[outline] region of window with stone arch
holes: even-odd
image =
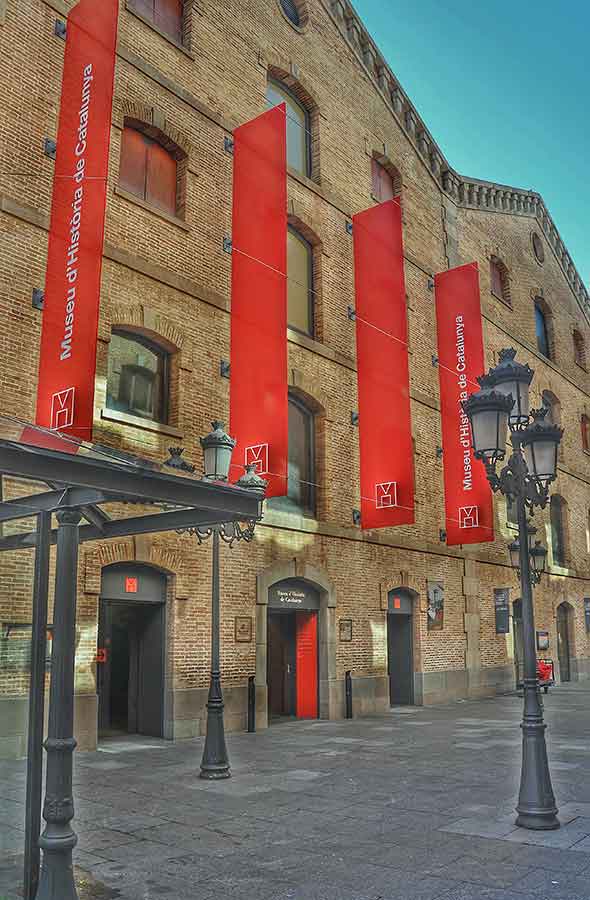
[[[555,394],[549,390],[545,390],[542,394],[542,406],[547,410],[546,421],[559,427],[561,423],[561,403]]]
[[[168,423],[170,408],[170,387],[171,353],[169,348],[130,326],[113,328],[108,349],[106,404],[107,409],[163,424]]]
[[[402,180],[398,169],[390,163],[386,157],[374,154],[371,158],[371,182],[372,188],[371,192],[372,196],[378,203],[382,203],[400,196],[402,188]]]
[[[298,30],[303,30],[308,23],[309,20],[306,1],[302,0],[277,0],[280,9],[287,21]]]
[[[162,211],[176,218],[184,218],[185,206],[187,162],[187,155],[175,142],[159,129],[152,125],[126,116],[122,133],[119,172],[119,188],[137,198],[149,206]]]
[[[553,565],[562,567],[566,567],[567,555],[567,531],[568,525],[567,518],[568,514],[567,503],[563,497],[555,493],[550,500],[550,520],[552,557]]]
[[[587,369],[586,360],[586,350],[584,337],[578,329],[574,329],[572,336],[574,353],[574,362],[580,367],[585,370]]]
[[[492,256],[490,260],[490,281],[492,294],[507,304],[511,305],[510,281],[507,267],[500,258],[496,256]]]
[[[287,164],[290,169],[304,177],[319,181],[319,111],[313,99],[299,83],[286,72],[275,67],[269,67],[268,74],[266,99],[269,109],[285,102],[287,119],[286,123],[287,139]]]
[[[193,0],[127,0],[127,7],[176,43],[188,47],[190,31],[190,14]]]
[[[554,357],[552,335],[552,325],[550,308],[543,298],[537,296],[534,302],[535,328],[537,347],[539,352],[545,357],[551,361]]]
[[[317,513],[318,479],[317,454],[317,410],[297,392],[290,391],[288,402],[288,479],[286,496],[273,498],[266,502],[269,508],[298,514],[307,517],[315,518]]]
[[[311,337],[317,338],[317,320],[321,264],[321,244],[314,232],[295,216],[289,216],[287,238],[287,296],[288,300],[287,315],[288,326]]]

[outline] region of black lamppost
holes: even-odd
[[[552,787],[547,756],[542,707],[538,690],[532,584],[539,582],[545,563],[546,551],[539,542],[534,542],[534,534],[527,518],[527,512],[533,513],[536,507],[545,508],[549,498],[549,486],[557,475],[557,450],[564,430],[545,421],[546,409],[529,411],[529,387],[534,374],[530,367],[515,362],[516,350],[501,350],[499,364],[478,380],[481,390],[473,394],[462,405],[470,420],[475,457],[484,462],[489,482],[494,492],[499,491],[517,504],[519,539],[509,547],[512,564],[517,564],[521,585],[524,655],[524,709],[522,725],[523,745],[521,777],[516,825],[535,830],[559,828],[556,805]],[[511,434],[512,454],[498,475],[495,466],[505,458],[508,427]]]
[[[231,546],[240,541],[251,542],[254,536],[256,520],[251,520],[245,523],[231,522],[217,525],[204,529],[194,527],[178,530],[179,534],[187,533],[195,536],[200,544],[212,537],[212,604],[211,627],[211,667],[207,709],[206,737],[201,765],[200,777],[206,779],[220,779],[229,778],[231,774],[225,738],[223,713],[224,709],[220,671],[220,596],[219,555],[220,539]],[[204,459],[204,478],[218,482],[227,482],[231,463],[231,457],[236,441],[224,432],[223,422],[217,420],[212,423],[213,431],[201,440]],[[250,490],[264,498],[267,482],[256,474],[254,465],[247,465],[245,473],[236,483],[239,487]],[[193,472],[195,467],[181,460],[182,448],[170,448],[172,456],[167,465]]]

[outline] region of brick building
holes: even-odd
[[[269,712],[293,713],[293,618],[274,612],[288,590],[318,617],[319,716],[343,716],[345,671],[352,670],[357,711],[383,711],[389,703],[389,675],[402,655],[411,671],[402,700],[428,704],[512,688],[519,651],[518,625],[511,617],[510,634],[495,633],[494,589],[509,588],[511,605],[518,597],[517,577],[507,564],[506,544],[516,535],[511,512],[500,497],[495,502],[496,543],[447,548],[444,539],[441,444],[432,275],[475,259],[480,265],[486,363],[493,365],[501,347],[513,345],[535,370],[534,395],[566,429],[551,509],[535,517],[549,548],[549,572],[535,594],[537,628],[549,634],[549,655],[562,679],[590,676],[590,640],[583,598],[590,597],[590,312],[588,293],[539,194],[459,175],[442,153],[348,1],[333,0],[121,0],[111,144],[95,402],[94,440],[162,461],[178,443],[196,463],[211,419],[228,415],[229,299],[231,260],[223,239],[231,234],[232,157],[227,144],[235,127],[282,99],[288,103],[289,322],[288,339],[292,473],[289,498],[269,503],[254,544],[222,551],[222,665],[228,729],[245,727],[247,676],[256,674],[259,728]],[[150,617],[157,610],[163,665],[148,689],[162,709],[156,733],[180,739],[203,731],[209,660],[210,548],[186,536],[164,535],[82,545],[79,567],[76,730],[82,748],[96,745],[99,715],[103,727],[154,732],[136,711],[146,700],[141,663]],[[34,420],[41,313],[30,301],[44,282],[53,167],[45,142],[56,137],[64,44],[59,27],[74,2],[0,0],[1,185],[0,301],[3,321],[0,411]],[[352,241],[347,225],[355,211],[402,193],[417,501],[415,525],[363,533],[353,522],[359,505],[355,335],[347,310],[354,303]],[[4,753],[22,752],[26,704],[27,666],[15,664],[15,643],[30,621],[32,556],[23,552],[1,556],[0,639],[0,750]],[[97,683],[96,641],[109,616],[112,660],[109,693]],[[438,585],[444,596],[444,617],[429,628],[427,588]],[[120,575],[139,578],[139,596],[131,600],[120,594]],[[23,486],[4,478],[4,496],[17,496]]]

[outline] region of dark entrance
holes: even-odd
[[[150,567],[121,563],[103,569],[99,618],[98,662],[99,730],[102,736],[117,732],[136,733],[157,737],[163,737],[164,704],[166,576]]]
[[[318,718],[318,630],[319,594],[305,582],[295,579],[289,579],[271,587],[269,592],[267,666],[268,704],[269,718],[289,717]]]
[[[568,683],[571,679],[571,663],[570,640],[571,616],[572,611],[570,605],[566,603],[561,603],[557,609],[557,636],[558,654],[560,673],[560,680]]]
[[[390,690],[390,705],[408,705],[414,702],[413,641],[413,596],[408,590],[398,590],[389,592],[388,599],[387,632],[388,636],[388,670]]]

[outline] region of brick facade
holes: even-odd
[[[549,390],[559,399],[565,435],[556,490],[568,502],[567,568],[553,567],[536,593],[537,627],[550,632],[550,655],[557,660],[556,609],[562,601],[571,605],[572,676],[590,676],[590,638],[585,628],[583,598],[590,595],[590,455],[581,448],[580,417],[590,413],[590,374],[574,361],[574,330],[590,343],[587,293],[538,194],[460,177],[452,170],[345,0],[307,0],[300,29],[291,26],[275,0],[186,2],[183,47],[160,32],[121,0],[96,379],[95,440],[163,461],[170,443],[185,445],[187,459],[200,460],[198,441],[215,415],[227,419],[229,381],[220,375],[220,361],[229,358],[229,292],[231,257],[223,251],[223,237],[231,234],[232,158],[223,148],[234,127],[264,111],[266,78],[282,79],[310,110],[312,178],[289,172],[288,216],[314,244],[316,338],[288,331],[289,384],[316,413],[317,520],[269,510],[253,545],[222,551],[222,655],[229,728],[245,725],[247,676],[256,673],[260,722],[266,722],[265,592],[274,579],[303,576],[320,589],[320,711],[327,716],[343,715],[345,670],[354,672],[357,709],[380,710],[387,704],[387,594],[396,587],[409,588],[414,600],[414,662],[417,700],[424,703],[503,690],[514,684],[514,637],[495,634],[493,590],[507,586],[518,597],[516,576],[507,564],[506,543],[513,538],[503,499],[495,499],[497,542],[468,548],[447,548],[439,536],[444,523],[437,370],[431,360],[437,346],[431,276],[448,267],[476,260],[480,264],[486,362],[492,366],[501,347],[514,345],[535,370],[534,401]],[[0,98],[5,115],[0,137],[0,300],[3,322],[0,411],[34,419],[41,313],[31,307],[31,290],[44,284],[53,163],[43,152],[44,137],[56,137],[63,45],[53,26],[74,4],[60,0],[0,3]],[[385,164],[401,183],[409,318],[411,391],[416,473],[416,525],[365,533],[353,526],[352,511],[359,506],[357,429],[350,422],[356,406],[355,331],[346,311],[354,303],[352,241],[346,227],[352,214],[372,204],[371,157]],[[210,548],[173,534],[82,546],[80,553],[77,669],[78,733],[84,747],[96,742],[96,645],[101,569],[115,561],[144,562],[168,572],[165,736],[182,737],[202,731],[209,662]],[[136,329],[171,352],[169,423],[158,425],[106,409],[107,358],[113,327]],[[166,215],[118,188],[121,134],[125,119],[139,120],[167,138],[183,154],[177,216]],[[0,623],[30,621],[32,554],[1,556]],[[11,712],[0,752],[20,752],[26,677],[0,672],[0,708]],[[427,630],[426,587],[431,579],[445,584],[444,629]],[[536,351],[534,298],[545,303],[551,335],[552,363]],[[507,268],[510,305],[491,293],[489,265],[494,256]],[[235,643],[234,619],[251,615],[255,627],[252,643]],[[352,642],[338,640],[338,620],[353,619]],[[538,233],[546,256],[541,266],[533,252],[532,233]],[[22,487],[8,482],[4,495],[17,496]],[[536,515],[540,530],[548,530],[548,515]]]

